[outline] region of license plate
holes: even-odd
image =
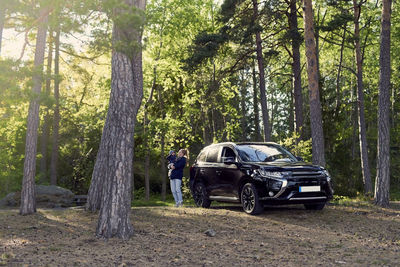
[[[299,188],[299,192],[317,192],[321,191],[320,186],[300,186]]]

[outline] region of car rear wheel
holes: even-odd
[[[322,210],[324,208],[325,204],[325,201],[324,203],[308,204],[304,204],[305,208],[308,210]]]
[[[204,184],[201,182],[199,182],[194,185],[193,196],[193,198],[195,203],[198,207],[209,208],[211,204],[211,200],[209,200]]]
[[[258,193],[255,187],[252,183],[248,183],[243,186],[241,193],[241,199],[243,210],[248,214],[254,215],[259,214],[263,211],[263,205],[259,200]]]

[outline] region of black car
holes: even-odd
[[[213,200],[225,202],[241,202],[245,212],[249,214],[259,214],[263,209],[265,204],[304,204],[306,209],[320,210],[324,208],[326,202],[332,199],[333,192],[330,175],[323,167],[304,163],[302,159],[295,156],[278,144],[269,142],[265,143],[233,143],[229,142],[210,145],[204,148],[199,154],[195,162],[190,169],[190,187],[196,205],[201,207],[208,208]]]

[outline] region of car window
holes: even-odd
[[[224,147],[223,150],[222,155],[222,159],[231,158],[234,160],[236,159],[236,155],[234,151],[232,151],[234,150],[228,147]]]
[[[206,161],[209,162],[217,162],[219,149],[221,147],[215,146],[217,147],[211,147],[208,151]]]
[[[197,161],[204,162],[206,161],[206,151],[200,151],[202,152],[198,155],[197,160]]]
[[[277,145],[265,144],[255,145],[238,145],[237,150],[241,159],[246,162],[267,162],[286,161],[293,162],[297,160],[292,154],[283,148]]]

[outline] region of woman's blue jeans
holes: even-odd
[[[183,200],[182,197],[181,186],[182,180],[178,179],[171,179],[170,182],[171,191],[173,195],[175,201],[177,205],[182,204]]]

